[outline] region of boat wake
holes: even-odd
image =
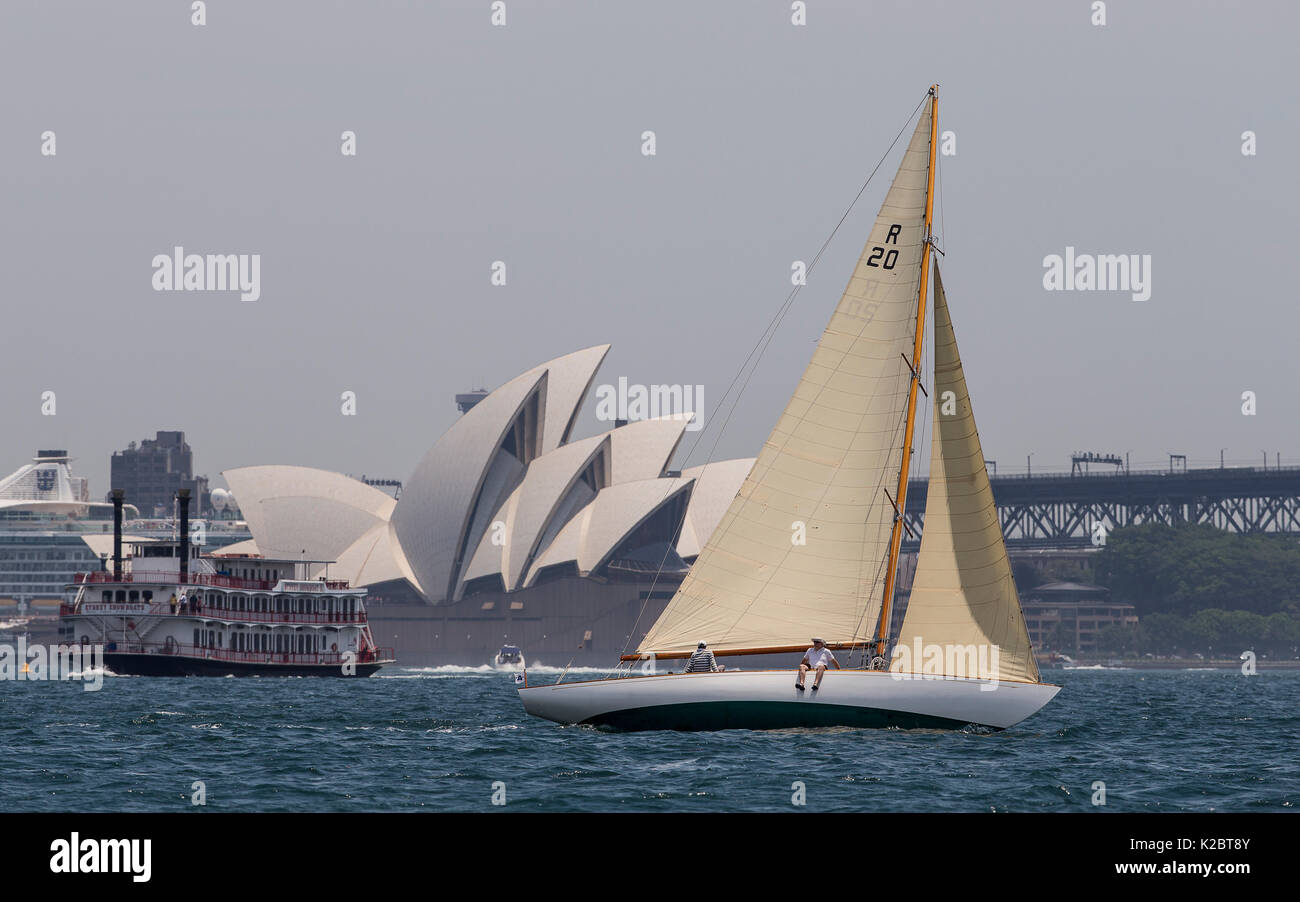
[[[393,668],[376,674],[374,678],[379,679],[442,679],[469,676],[489,676],[499,673],[489,665],[474,666],[458,665],[441,665],[432,667],[407,667]]]
[[[582,674],[609,674],[615,669],[611,667],[572,667],[548,666],[539,662],[528,666],[527,670],[529,674],[553,674],[557,675],[566,672],[571,675]]]
[[[461,677],[512,675],[523,671],[502,665],[484,664],[482,665],[442,665],[426,667],[408,667],[396,668],[393,673],[383,672],[376,674],[375,678],[384,679],[440,679]],[[528,674],[549,675],[557,675],[565,672],[566,668],[537,663],[527,665]],[[571,675],[608,674],[612,668],[587,667],[569,667],[566,672]]]
[[[86,680],[93,679],[97,677],[117,677],[118,675],[106,667],[88,667],[81,671],[73,671],[66,674],[66,679],[77,680]]]

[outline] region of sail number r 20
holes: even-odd
[[[891,270],[895,267],[898,256],[898,249],[892,249],[887,250],[882,246],[875,246],[866,262],[868,266]],[[898,244],[897,240],[902,228],[900,224],[891,224],[885,240],[886,244],[891,243]]]
[[[867,265],[874,267],[879,266],[887,270],[893,269],[896,263],[898,252],[896,249],[890,249],[886,255],[884,247],[876,246],[867,261]],[[877,261],[881,260],[883,254],[883,261],[878,263]]]

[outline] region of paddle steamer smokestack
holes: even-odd
[[[189,537],[189,511],[190,489],[178,489],[177,494],[177,499],[180,511],[179,516],[180,561],[179,566],[179,582],[183,585],[188,583],[190,542]]]
[[[111,495],[114,511],[113,571],[113,582],[120,582],[122,577],[122,542],[124,489],[113,489]]]

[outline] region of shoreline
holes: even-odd
[[[1110,658],[1105,660],[1089,659],[1076,659],[1073,664],[1039,662],[1040,671],[1049,671],[1065,669],[1118,669],[1141,670],[1185,670],[1189,669],[1220,670],[1240,670],[1244,663],[1241,659],[1213,660],[1185,659],[1131,660]],[[1300,660],[1286,660],[1280,661],[1256,660],[1255,665],[1256,671],[1273,670],[1300,670]]]

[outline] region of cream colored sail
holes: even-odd
[[[910,599],[891,661],[891,670],[1037,682],[1039,678],[1011,570],[961,364],[949,310],[936,263],[934,270],[934,383],[930,390],[934,421],[927,503],[920,550]]]
[[[905,356],[912,351],[920,278],[930,159],[931,116],[922,114],[855,270],[786,410],[765,443],[746,481],[667,608],[638,646],[640,654],[689,652],[703,639],[716,651],[807,646],[814,635],[835,643],[859,642],[872,635],[878,618],[893,515],[888,495],[896,488],[910,375]]]

